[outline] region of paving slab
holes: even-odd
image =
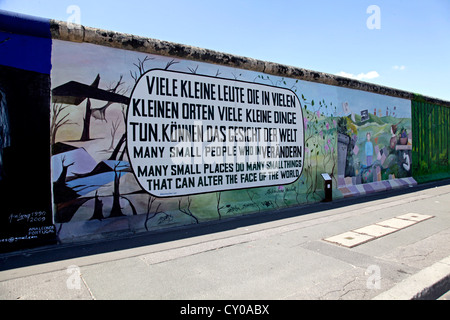
[[[353,247],[374,239],[374,237],[369,235],[359,233],[351,231],[349,231],[335,236],[329,237],[324,239],[325,241],[351,248]]]
[[[93,298],[88,288],[79,273],[79,268],[74,266],[63,270],[39,274],[31,276],[18,278],[7,281],[0,282],[0,300],[82,300],[92,300]]]
[[[434,217],[431,215],[420,214],[414,213],[406,213],[408,214],[401,215],[396,217],[396,218],[401,219],[416,221],[418,222],[423,221]]]
[[[410,226],[417,223],[419,221],[408,220],[396,218],[392,218],[381,222],[376,223],[381,226],[384,226],[397,229],[402,229]]]
[[[379,225],[373,224],[375,225],[371,225],[357,229],[353,230],[353,231],[361,234],[365,234],[374,237],[379,237],[398,231],[398,229],[393,228],[385,226]]]

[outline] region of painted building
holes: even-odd
[[[2,129],[0,133],[0,193],[3,199],[0,217],[0,246],[2,251],[43,244],[75,241],[157,230],[318,202],[325,199],[323,172],[331,177],[333,199],[370,193],[416,184],[418,178],[434,173],[422,165],[425,145],[418,146],[425,138],[416,110],[418,101],[439,112],[435,121],[445,121],[450,103],[398,90],[307,70],[161,41],[0,11],[0,84]],[[432,145],[439,144],[439,174],[427,180],[445,177],[449,172],[449,142],[441,132],[434,137]]]

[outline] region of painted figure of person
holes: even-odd
[[[365,145],[365,152],[366,156],[367,166],[371,166],[372,165],[373,151],[373,145],[371,141],[371,135],[369,131],[366,135],[367,141]]]

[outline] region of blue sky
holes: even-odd
[[[117,1],[93,0],[0,0],[0,9],[64,21],[71,20],[87,26],[111,30],[190,45],[313,70],[352,77],[365,81],[418,93],[450,101],[450,0],[340,0],[296,0],[229,0],[150,1],[137,0]],[[379,7],[379,15],[367,8],[372,5]],[[368,25],[374,25],[380,28],[369,28]],[[71,11],[72,7],[80,11]]]

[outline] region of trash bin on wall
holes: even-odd
[[[324,180],[324,187],[325,197],[324,202],[328,202],[332,201],[332,180],[328,173],[321,173],[322,177]]]

